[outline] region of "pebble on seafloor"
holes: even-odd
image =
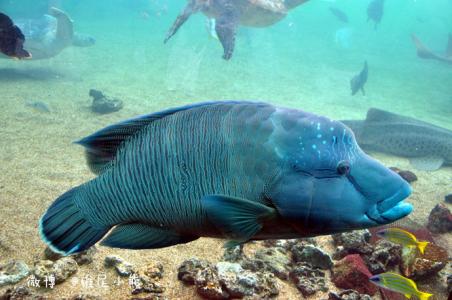
[[[373,296],[377,291],[377,287],[368,280],[372,275],[369,271],[363,260],[359,254],[353,254],[347,256],[335,264],[333,268],[332,275],[332,281],[337,287],[345,289],[354,289],[360,293],[369,295]]]
[[[371,238],[370,231],[366,229],[364,230],[357,230],[349,232],[341,233],[332,235],[333,240],[337,248],[333,256],[334,259],[341,259],[349,254],[371,254],[373,250],[372,246],[369,242]]]
[[[395,172],[406,181],[411,184],[413,182],[418,180],[417,176],[412,172],[408,170],[402,170],[396,167],[391,167],[389,168]]]
[[[101,114],[106,114],[118,111],[123,108],[123,103],[121,100],[117,99],[112,99],[107,96],[106,96],[100,91],[93,89],[92,88],[89,92],[89,97],[90,95],[93,99],[92,105],[91,107],[92,111]]]
[[[9,285],[17,283],[27,276],[28,276],[29,272],[29,268],[23,261],[17,260],[12,260],[4,264],[0,264],[0,287],[5,285]]]
[[[445,233],[452,232],[452,215],[451,211],[447,208],[445,204],[441,203],[435,206],[430,213],[427,226],[429,230],[433,233]]]
[[[115,269],[119,276],[126,277],[131,275],[136,272],[135,271],[133,265],[125,261],[120,257],[118,256],[113,255],[105,257],[104,264],[105,268],[115,268]]]
[[[70,257],[64,257],[54,262],[50,260],[41,260],[36,262],[32,271],[33,275],[39,280],[44,281],[52,276],[55,280],[55,284],[61,283],[77,272],[78,266],[76,261]]]

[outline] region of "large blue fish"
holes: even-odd
[[[232,244],[261,239],[290,238],[321,235],[390,223],[409,214],[413,206],[402,202],[411,192],[410,186],[398,175],[364,153],[357,144],[351,130],[339,122],[298,110],[277,107],[263,103],[229,101],[196,104],[138,117],[103,129],[79,141],[86,149],[88,163],[98,177],[66,192],[54,202],[40,220],[40,234],[53,250],[67,255],[85,250],[96,243],[112,230],[102,242],[105,246],[133,249],[145,249],[165,247],[194,240],[202,236],[231,239]]]

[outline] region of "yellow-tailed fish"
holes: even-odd
[[[415,282],[396,273],[387,272],[370,277],[369,280],[376,285],[383,288],[393,291],[401,293],[408,299],[414,295],[421,300],[426,300],[430,298],[433,294],[422,292],[418,290]]]
[[[418,241],[416,237],[411,233],[402,229],[398,228],[386,228],[381,230],[376,233],[379,237],[383,238],[392,242],[400,244],[405,247],[417,247],[422,255],[426,247],[429,242],[422,242]]]

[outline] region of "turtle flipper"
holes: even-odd
[[[232,56],[234,49],[236,32],[239,20],[239,14],[230,1],[225,1],[222,4],[222,12],[216,20],[216,25],[215,29],[224,50],[223,58],[228,61]]]
[[[205,4],[200,4],[195,0],[191,0],[184,9],[179,15],[176,19],[172,26],[167,33],[164,42],[165,44],[178,30],[188,19],[191,15],[200,11],[203,9]]]
[[[60,41],[66,46],[71,45],[72,43],[73,38],[74,34],[73,27],[73,22],[69,16],[63,11],[55,7],[51,7],[49,11],[50,15],[51,15],[57,19],[57,27],[56,38]]]

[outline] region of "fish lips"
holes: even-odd
[[[412,190],[409,184],[404,183],[400,189],[396,193],[389,197],[383,200],[377,202],[366,214],[367,218],[377,224],[385,224],[393,222],[406,216],[412,212],[413,208],[411,204],[403,202],[404,198],[405,199],[411,194]]]

